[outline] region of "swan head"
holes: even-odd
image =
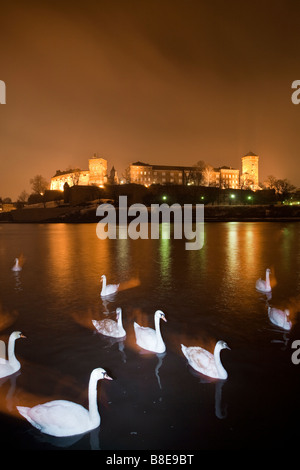
[[[14,331],[10,336],[11,338],[15,340],[21,338],[26,338],[26,336],[19,331]]]
[[[101,275],[101,280],[106,279],[106,276],[105,275]]]
[[[266,270],[266,273],[271,273],[271,271],[268,267]]]
[[[221,340],[217,342],[216,347],[218,346],[219,350],[225,349],[229,349],[230,351],[230,348],[226,342],[222,340]]]
[[[105,379],[109,380],[113,380],[107,373],[103,368],[97,368],[92,371],[91,376],[92,376],[97,380]]]
[[[160,311],[162,310],[157,310],[155,313],[155,317],[156,317],[163,320],[163,321],[167,322],[167,320],[165,316],[164,312]]]

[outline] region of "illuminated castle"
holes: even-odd
[[[253,153],[254,152],[250,152],[243,157],[242,158],[242,172],[241,179],[240,184],[241,182],[241,187],[249,187],[253,190],[259,189],[258,165],[259,160],[259,156]]]
[[[99,158],[96,154],[93,157],[89,159],[89,170],[72,169],[64,171],[57,170],[56,174],[51,178],[50,189],[53,190],[63,190],[66,182],[69,186],[78,185],[92,185],[96,186],[101,187],[107,182],[107,161],[103,158]]]

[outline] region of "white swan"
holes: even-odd
[[[285,330],[291,330],[292,326],[292,322],[289,319],[289,315],[290,313],[288,309],[282,310],[272,307],[268,306],[268,315],[271,322],[277,326],[281,327]]]
[[[101,276],[102,281],[102,285],[101,296],[107,296],[117,292],[118,288],[119,288],[119,284],[106,284],[106,276],[104,275]]]
[[[9,337],[7,354],[8,358],[7,360],[4,358],[0,358],[0,378],[2,378],[13,374],[18,371],[21,367],[21,366],[20,362],[16,359],[15,352],[15,341],[20,338],[26,338],[22,333],[18,331],[14,331]]]
[[[117,321],[115,321],[111,319],[104,319],[99,321],[95,320],[92,320],[93,325],[94,325],[98,332],[104,335],[116,338],[120,338],[126,336],[126,332],[124,328],[123,329],[122,318],[122,309],[117,307],[116,311],[116,315]]]
[[[197,371],[203,374],[212,378],[223,379],[227,379],[228,374],[221,362],[220,355],[221,350],[225,348],[230,349],[225,341],[218,341],[215,346],[213,354],[206,350],[200,347],[187,347],[181,344],[181,348],[183,353],[187,359],[189,364],[193,368]]]
[[[97,368],[92,371],[90,377],[88,390],[89,410],[76,403],[64,400],[55,400],[43,404],[39,404],[31,408],[22,406],[17,406],[19,413],[29,421],[32,425],[43,433],[58,437],[65,437],[85,433],[99,426],[101,420],[97,404],[97,381],[104,378],[112,380],[103,368]]]
[[[272,289],[270,283],[270,269],[266,269],[266,280],[262,280],[261,278],[256,281],[256,289],[262,292],[271,292]]]
[[[19,259],[17,258],[15,258],[15,263],[13,267],[12,266],[12,271],[13,271],[17,272],[22,270],[22,268],[19,263]]]
[[[165,314],[161,310],[157,310],[154,315],[155,329],[147,327],[143,327],[138,324],[134,321],[134,328],[136,339],[137,345],[144,349],[157,353],[161,353],[165,352],[166,348],[165,344],[162,338],[160,330],[160,318],[166,322]]]

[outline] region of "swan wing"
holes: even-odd
[[[273,307],[269,309],[268,313],[270,321],[277,326],[281,327],[285,329],[290,330],[291,328],[291,322],[287,320],[286,313],[279,309]]]
[[[83,433],[89,430],[90,425],[89,414],[85,408],[75,403],[63,400],[57,400],[42,404],[37,405],[32,408],[18,406],[17,409],[32,425],[44,433],[56,436],[65,436]]]
[[[134,328],[136,337],[136,341],[139,346],[145,349],[152,349],[156,346],[157,342],[157,340],[156,331],[153,329],[148,327],[144,327],[139,325],[135,322],[134,323]]]
[[[110,295],[114,293],[118,290],[119,286],[119,284],[108,284],[110,285],[106,285],[105,289],[101,292],[101,296],[106,296]]]
[[[182,350],[188,361],[191,366],[197,371],[205,375],[212,377],[218,378],[219,376],[216,366],[215,362],[214,355],[208,351],[200,347],[186,347],[182,345]]]
[[[269,287],[267,287],[267,285],[266,281],[262,279],[258,279],[256,282],[256,289],[263,292],[270,292],[271,290],[271,288]]]
[[[117,323],[113,320],[109,319],[105,319],[100,321],[92,320],[93,323],[98,332],[100,332],[102,334],[109,336],[111,336],[118,331],[118,327]]]
[[[0,363],[0,378],[3,378],[13,374],[19,369],[19,367],[15,368],[12,367],[6,359],[1,358]]]
[[[266,288],[266,284],[265,281],[260,278],[260,280],[259,278],[256,282],[256,288],[260,290],[260,289],[264,289],[263,290]]]

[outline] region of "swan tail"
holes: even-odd
[[[99,325],[99,321],[92,319],[92,322],[96,330],[99,331],[100,326]]]
[[[18,406],[16,407],[19,412],[22,416],[28,420],[29,420],[28,413],[28,412],[30,408],[28,407],[22,406]]]
[[[31,418],[29,414],[29,412],[31,408],[29,407],[22,406],[18,406],[16,407],[21,415],[32,425],[36,428],[40,430],[42,429],[42,426]]]
[[[181,348],[184,355],[186,356],[186,353],[187,347],[182,344],[181,343]]]

